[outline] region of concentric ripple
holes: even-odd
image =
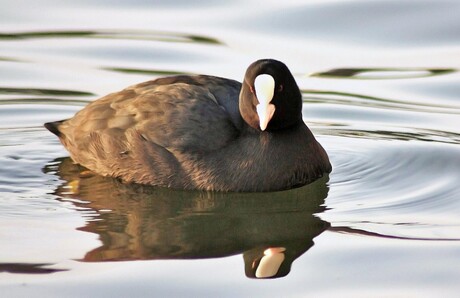
[[[458,185],[460,174],[458,167],[460,163],[460,147],[455,145],[432,143],[428,147],[425,142],[413,141],[378,141],[370,139],[357,139],[347,138],[346,143],[337,138],[325,138],[334,166],[334,171],[331,176],[331,189],[326,204],[329,210],[321,216],[330,221],[336,227],[348,227],[393,237],[440,240],[460,240],[460,219],[457,215],[460,211],[460,189]]]

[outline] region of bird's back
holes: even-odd
[[[237,137],[243,123],[238,111],[238,97],[240,84],[235,81],[209,76],[177,76],[147,82],[132,86],[119,92],[113,93],[91,103],[73,117],[67,120],[49,123],[44,126],[57,135],[70,154],[74,161],[104,176],[119,177],[126,181],[182,188],[193,188],[193,182],[188,179],[184,163],[180,159],[183,154],[199,156],[223,147]]]

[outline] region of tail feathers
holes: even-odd
[[[62,120],[62,121],[49,122],[44,124],[45,128],[46,128],[51,132],[57,136],[60,137],[62,136],[62,132],[59,129],[60,124],[66,120]]]

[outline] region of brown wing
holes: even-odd
[[[231,80],[230,91],[225,94],[227,98],[219,96],[219,85],[209,89],[209,84],[202,84],[204,79],[213,82],[212,77],[199,77],[183,77],[168,82],[164,79],[143,83],[109,95],[91,103],[72,118],[58,124],[59,137],[75,161],[103,175],[121,177],[126,180],[138,182],[147,181],[156,185],[155,178],[165,181],[173,175],[181,175],[181,165],[177,159],[179,154],[201,154],[221,148],[234,139],[239,133],[238,127],[239,121],[235,114],[238,108],[238,99],[239,85]],[[216,78],[220,85],[224,79]]]

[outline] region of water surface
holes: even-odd
[[[188,296],[326,296],[455,297],[459,291],[460,261],[460,114],[460,40],[459,1],[266,1],[262,7],[258,1],[197,1],[130,1],[38,1],[3,1],[0,5],[0,268],[0,287],[5,296]],[[296,77],[304,98],[303,118],[330,155],[334,171],[327,177],[307,186],[284,192],[256,194],[228,194],[179,191],[124,185],[114,180],[88,175],[72,162],[56,138],[42,127],[44,122],[68,118],[92,100],[135,83],[166,75],[204,73],[241,80],[248,63],[265,56],[285,61]],[[282,260],[276,273],[257,269],[264,264]]]

